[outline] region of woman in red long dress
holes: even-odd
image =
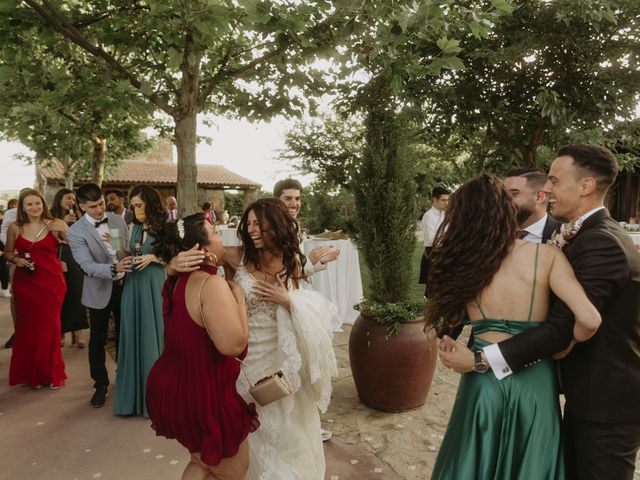
[[[244,293],[239,286],[216,275],[216,264],[224,255],[220,234],[205,218],[204,213],[197,213],[173,223],[166,223],[163,231],[159,232],[154,254],[168,263],[177,253],[198,245],[204,245],[206,259],[200,270],[167,279],[163,288],[164,306],[164,350],[150,371],[147,381],[147,410],[157,435],[178,440],[192,455],[191,461],[184,471],[182,479],[224,478],[230,480],[243,480],[249,464],[247,436],[259,426],[254,404],[248,405],[236,391],[236,381],[240,371],[240,364],[235,357],[243,358],[246,354],[248,330]]]
[[[41,194],[34,189],[23,189],[20,194],[16,221],[9,226],[5,256],[16,265],[13,279],[13,293],[17,317],[9,375],[9,385],[26,384],[36,388],[47,385],[52,389],[62,388],[66,379],[60,344],[60,317],[62,305],[67,288],[58,255],[58,241],[65,241],[66,224],[58,219],[53,219]]]

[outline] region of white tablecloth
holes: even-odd
[[[237,236],[237,228],[230,228],[226,226],[219,226],[222,234],[222,242],[223,246],[239,246],[243,245]]]
[[[640,232],[627,232],[632,239],[634,243],[636,246],[640,245]]]
[[[328,264],[327,269],[316,273],[311,278],[311,287],[333,302],[338,307],[338,316],[332,320],[332,331],[341,331],[342,324],[353,324],[360,313],[353,309],[353,305],[362,301],[363,293],[358,254],[357,249],[351,240],[327,240],[310,238],[303,242],[303,253],[307,254],[318,245],[333,245],[341,250],[337,260]]]

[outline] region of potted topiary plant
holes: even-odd
[[[371,274],[370,297],[357,306],[361,313],[351,331],[349,341],[350,362],[356,388],[361,401],[370,407],[386,411],[402,411],[418,407],[425,402],[434,372],[437,356],[436,335],[432,330],[425,332],[422,315],[424,303],[409,302],[409,284],[415,280],[411,275],[411,262],[415,244],[414,198],[415,192],[410,151],[407,140],[408,124],[403,113],[398,113],[389,87],[382,78],[371,80],[362,101],[367,112],[365,147],[361,167],[353,182],[356,208],[357,239],[360,251]]]

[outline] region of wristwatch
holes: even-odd
[[[485,373],[489,369],[489,365],[486,363],[482,357],[482,352],[480,351],[475,351],[474,354],[474,365],[473,370],[478,373]]]

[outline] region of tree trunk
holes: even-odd
[[[77,167],[79,162],[68,157],[63,161],[61,161],[63,168],[63,172],[65,184],[65,188],[73,190]]]
[[[543,137],[543,132],[539,130],[535,130],[532,134],[531,140],[529,144],[521,146],[519,149],[521,156],[521,163],[523,167],[527,167],[536,168],[537,166],[536,157],[537,159],[537,149]]]
[[[93,152],[91,168],[91,174],[92,182],[101,187],[103,182],[107,148],[106,139],[100,139],[97,135],[92,135],[93,148]]]
[[[197,175],[196,152],[196,138],[197,114],[194,110],[183,117],[175,120],[175,142],[177,150],[177,198],[179,217],[198,211],[197,200]]]
[[[185,58],[181,64],[182,76],[178,113],[174,116],[175,126],[175,141],[177,152],[177,198],[179,217],[199,211],[197,203],[197,168],[196,157],[198,84],[200,73],[199,67],[201,55],[197,53],[194,65],[189,65],[187,58],[188,48],[192,40],[189,34],[187,38],[187,49],[185,53]]]

